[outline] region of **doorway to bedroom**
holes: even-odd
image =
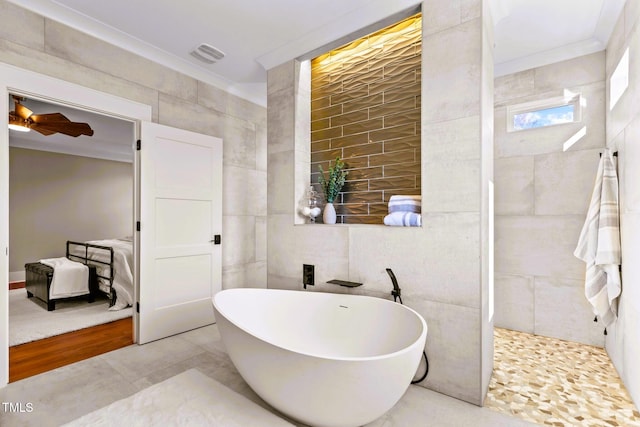
[[[45,135],[33,129],[29,132],[9,131],[9,236],[11,251],[9,255],[9,314],[10,376],[16,379],[14,365],[23,362],[27,348],[31,358],[41,358],[41,352],[56,347],[54,367],[78,360],[77,350],[88,347],[93,334],[101,334],[101,342],[90,344],[94,348],[108,342],[107,351],[133,343],[132,309],[134,298],[133,246],[134,202],[134,154],[135,126],[133,122],[26,97],[20,97],[20,104],[36,115],[62,114],[72,122],[89,124],[92,134],[75,137],[58,132]],[[87,294],[67,299],[64,287],[70,283],[57,280],[58,297],[48,300],[51,295],[37,293],[33,288],[47,281],[46,275],[39,274],[47,263],[65,260],[83,261],[77,255],[85,256],[85,263],[97,265],[93,270],[95,285],[91,290],[87,280]],[[9,100],[13,111],[15,101],[10,93]],[[83,334],[69,334],[83,329]],[[104,251],[98,247],[112,248]]]

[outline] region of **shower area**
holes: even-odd
[[[640,176],[640,113],[631,100],[640,96],[637,73],[632,59],[626,86],[620,91],[612,86],[614,71],[625,66],[625,54],[632,58],[640,49],[633,41],[633,33],[638,34],[638,18],[625,9],[607,49],[573,59],[495,78],[494,123],[495,241],[495,344],[494,381],[504,373],[502,363],[530,378],[527,384],[536,384],[532,393],[544,401],[545,372],[558,376],[549,370],[555,358],[565,359],[566,372],[573,373],[584,367],[592,370],[582,391],[605,389],[606,382],[618,384],[629,416],[617,425],[637,425],[640,421],[637,407],[640,400],[640,369],[635,361],[640,360],[640,340],[638,336],[640,305],[640,272],[634,261],[640,249],[640,189],[636,184]],[[607,328],[600,322],[595,322],[592,308],[585,296],[585,263],[573,255],[587,215],[601,154],[606,147],[616,152],[618,182],[622,265],[622,293],[618,301],[618,320]],[[518,130],[518,115],[527,109],[541,111],[560,101],[575,106],[570,115],[563,112],[549,122]],[[526,406],[527,401],[511,400],[511,409]],[[509,404],[494,401],[490,391],[486,405]],[[532,353],[538,351],[534,360],[525,361],[525,355]],[[543,411],[537,420],[554,418]],[[531,113],[529,120],[541,119],[540,114]],[[622,92],[617,100],[612,97],[612,92]],[[599,398],[595,395],[589,395],[591,402]],[[576,423],[581,419],[568,417]]]

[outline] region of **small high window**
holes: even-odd
[[[577,122],[581,122],[581,98],[579,94],[569,94],[571,95],[546,100],[510,106],[507,110],[507,130],[511,132]]]

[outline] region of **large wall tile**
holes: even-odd
[[[422,108],[422,115],[430,122],[445,121],[470,116],[477,115],[480,108],[480,91],[478,86],[481,79],[478,54],[481,50],[481,22],[479,18],[446,30],[427,36],[423,41],[423,54],[422,77],[423,81],[428,81],[429,85],[423,85]],[[450,47],[456,45],[456,50]]]
[[[599,160],[599,154],[603,150],[581,150],[575,151],[535,156],[535,215],[586,215],[595,183]]]
[[[422,129],[423,135],[428,135],[430,142],[430,150],[422,150],[422,162],[445,162],[453,159],[458,160],[475,160],[480,158],[480,151],[478,147],[478,136],[480,133],[480,120],[477,115],[448,121],[436,122],[430,122],[425,116],[423,119]]]
[[[461,17],[460,2],[452,2],[432,1],[426,0],[423,7],[429,8],[432,12],[424,15],[423,22],[423,34],[428,35],[459,25],[461,22]]]
[[[153,121],[157,123],[158,109],[158,91],[152,88],[146,87],[111,75],[105,72],[81,65],[35,50],[26,49],[23,45],[0,39],[0,61],[41,74],[50,76],[124,98],[136,101],[151,106],[153,111]]]
[[[501,274],[497,273],[494,280],[495,292],[494,297],[495,310],[494,325],[498,327],[531,333],[535,333],[534,322],[534,280],[532,276],[525,276]]]
[[[267,262],[267,216],[266,215],[262,216],[255,216],[256,244],[255,254],[256,261],[261,262]],[[266,281],[266,274],[264,278]]]
[[[536,277],[535,282],[535,334],[560,338],[565,340],[603,347],[604,345],[604,327],[601,323],[593,322],[593,311],[584,294],[584,281],[563,278],[555,277]]]
[[[267,83],[267,91],[270,96],[282,90],[289,90],[293,89],[292,82],[294,81],[296,72],[296,66],[294,61],[289,61],[268,70]]]
[[[352,281],[363,282],[367,290],[390,292],[391,282],[385,270],[389,267],[393,270],[404,293],[418,295],[429,300],[472,307],[478,307],[480,303],[479,264],[479,236],[477,232],[479,225],[479,215],[472,213],[423,215],[423,229],[397,229],[393,227],[367,227],[350,229],[349,255],[350,261],[349,275]],[[423,276],[425,271],[429,272],[428,279]]]
[[[0,2],[0,39],[9,40],[32,49],[44,51],[44,28],[45,20],[43,17],[7,1]]]
[[[585,85],[597,82],[603,82],[605,75],[605,51],[600,51],[595,53],[555,63],[535,69],[535,88],[537,92],[543,92],[560,87],[570,88],[581,85]]]
[[[227,113],[229,101],[232,96],[227,92],[222,89],[202,82],[198,82],[197,91],[197,103],[206,107],[218,111]]]
[[[534,157],[521,157],[501,158],[495,159],[494,165],[495,203],[494,209],[496,215],[532,215],[534,212]]]
[[[223,268],[223,289],[238,288],[266,288],[267,286],[266,261],[239,265],[227,266]]]
[[[266,215],[267,211],[267,195],[264,189],[267,176],[266,172],[258,171],[230,165],[226,165],[223,169],[223,215]]]
[[[302,283],[302,264],[315,264],[315,283],[320,283],[337,278],[349,281],[349,243],[348,228],[340,226],[316,225],[303,225],[293,226],[291,215],[275,215],[271,214],[268,218],[268,261],[269,275],[275,275],[294,278]]]
[[[626,129],[624,133],[624,141],[623,145],[620,149],[618,168],[620,183],[620,195],[623,212],[630,213],[640,213],[640,192],[637,185],[640,181],[640,169],[638,165],[640,161],[640,129],[640,115],[634,119]]]
[[[269,145],[269,154],[292,150],[294,146],[295,125],[294,124],[294,88],[280,90],[277,93],[269,94],[268,101],[268,110],[267,115],[269,124],[267,129]],[[269,76],[272,76],[270,71]]]
[[[225,117],[220,113],[192,103],[166,95],[160,93],[159,100],[159,108],[158,121],[162,124],[214,136],[219,138],[223,138],[224,126]],[[223,152],[230,150],[225,141],[223,141]]]
[[[640,236],[640,213],[625,213],[621,215],[621,229],[623,232],[621,236],[622,270],[622,291],[624,298],[630,301],[640,301],[640,286],[637,278],[640,277],[640,263],[635,261],[640,253],[640,239],[637,237]]]
[[[481,167],[480,160],[459,160],[454,157],[437,162],[427,162],[424,167],[428,174],[422,191],[423,199],[422,212],[470,212],[477,211],[480,206],[480,188],[479,184]]]
[[[295,174],[294,151],[288,151],[286,152],[278,152],[273,154],[269,154],[269,170],[267,176],[267,208],[269,214],[291,214],[295,204],[291,197],[294,193],[295,183]]]
[[[298,290],[302,290],[302,283],[301,278],[293,278],[293,277],[276,274],[267,274],[267,285],[269,289],[275,289]],[[300,270],[300,274],[302,274],[302,267]]]
[[[267,171],[268,162],[267,147],[268,135],[266,120],[266,113],[265,116],[265,120],[256,123],[256,169],[260,171]]]
[[[507,274],[538,276],[561,277],[578,279],[584,276],[585,264],[573,255],[584,220],[583,216],[505,216],[497,217],[495,223],[495,266],[496,272]]]
[[[628,1],[625,3],[625,7],[623,11],[624,23],[625,23],[624,30],[624,34],[626,39],[631,38],[635,34],[632,32],[636,31],[635,36],[637,36],[637,29],[638,31],[637,23],[640,22],[640,3],[632,1]]]
[[[626,333],[624,340],[624,344],[622,352],[622,357],[624,361],[624,381],[627,388],[637,406],[638,400],[640,393],[640,367],[637,361],[640,360],[640,343],[638,339],[637,331],[640,330],[640,312],[637,307],[637,299],[634,307],[633,303],[629,304],[629,308],[622,313],[622,320]]]
[[[255,170],[256,168],[256,132],[254,124],[243,119],[239,119],[234,117],[226,117],[224,121],[223,137],[224,143],[224,159],[225,165],[235,165]]]
[[[174,97],[196,102],[197,81],[193,78],[167,68],[135,54],[110,44],[54,21],[47,19],[45,29],[45,42],[47,52],[56,56],[127,79],[142,85],[155,88]]]
[[[426,322],[428,328],[426,350],[430,366],[428,375],[424,382],[428,388],[482,406],[482,397],[479,392],[480,384],[480,363],[478,350],[480,346],[480,314],[479,309],[415,299],[407,299],[404,303],[422,315]]]
[[[223,242],[222,260],[223,266],[251,263],[256,261],[255,252],[255,220],[253,216],[227,216],[223,215]]]
[[[499,77],[495,78],[495,89],[494,94],[496,107],[501,107],[511,103],[513,99],[521,97],[533,95],[535,93],[534,80],[535,70],[528,70]]]

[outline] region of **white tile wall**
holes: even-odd
[[[496,274],[495,281],[495,307],[500,308],[495,311],[494,323],[496,327],[506,328],[534,334],[535,329],[534,310],[535,303],[534,282],[533,276],[528,276],[501,274]]]
[[[573,255],[586,214],[605,137],[605,53],[600,52],[570,60],[497,78],[495,82],[495,210],[496,325],[503,327],[596,345],[603,345],[602,335],[593,329],[593,316],[584,296],[583,283],[585,265]],[[516,132],[506,132],[508,105],[562,96],[567,89],[575,93],[581,93],[585,101],[581,122]],[[566,141],[584,127],[587,134],[564,152],[563,147]],[[562,309],[559,301],[565,301],[568,309]]]
[[[606,347],[636,406],[640,406],[640,371],[636,360],[640,360],[640,321],[640,286],[640,269],[635,261],[640,255],[640,188],[638,184],[640,165],[640,88],[640,1],[627,1],[607,47],[606,73],[609,78],[625,49],[629,48],[629,86],[612,111],[607,108],[607,145],[619,151],[620,202],[623,208],[621,218],[622,266],[622,292],[620,299],[618,320],[612,329],[613,333],[607,336]]]
[[[600,347],[604,346],[604,327],[601,323],[593,322],[594,317],[588,302],[584,297],[584,280],[568,279],[568,278],[536,276],[535,281],[534,311],[535,315],[535,334],[554,337],[561,333],[567,341],[591,343]]]

